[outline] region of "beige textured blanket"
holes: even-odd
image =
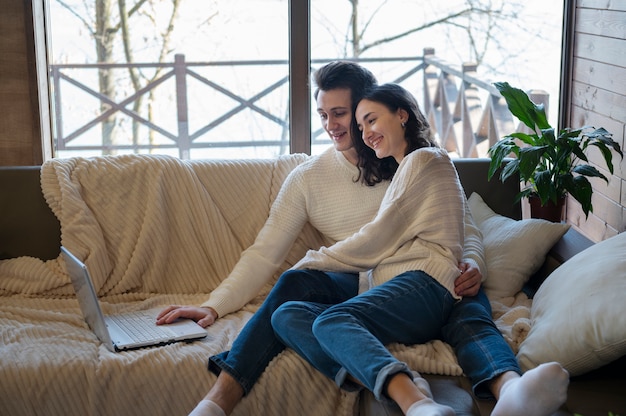
[[[42,167],[42,188],[45,197],[61,224],[62,243],[86,262],[93,276],[94,284],[107,312],[173,304],[199,304],[227,276],[242,251],[253,242],[286,175],[307,156],[291,155],[272,160],[236,161],[184,161],[169,157],[130,155],[126,156],[49,161]],[[229,349],[238,332],[263,300],[271,285],[241,311],[224,317],[208,329],[206,340],[112,354],[101,345],[83,321],[61,259],[44,262],[28,257],[0,261],[0,414],[93,415],[186,415],[216,379],[206,368],[208,356]],[[340,390],[291,351],[285,351],[271,363],[251,393],[237,408],[234,415],[271,414],[306,414],[353,415],[358,395]],[[398,345],[389,346],[393,353],[418,371],[447,375],[462,374],[451,348],[438,340],[427,344],[409,347]],[[320,246],[322,239],[311,227],[306,227],[277,275],[295,263],[308,248]],[[517,328],[507,336],[511,345],[519,345]],[[501,321],[505,329],[513,325],[507,318]]]

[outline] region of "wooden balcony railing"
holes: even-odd
[[[424,71],[423,83],[424,97],[424,111],[431,125],[436,132],[439,143],[449,151],[457,154],[461,157],[486,157],[488,149],[504,135],[517,131],[527,131],[523,124],[514,125],[514,120],[504,100],[492,82],[478,77],[476,64],[466,63],[459,67],[449,64],[435,56],[433,48],[426,48],[424,52],[424,61],[427,65]],[[534,102],[543,104],[548,108],[549,95],[544,91],[534,90],[530,95]]]
[[[283,60],[214,62],[196,63],[186,62],[184,55],[176,55],[174,63],[150,64],[124,64],[52,65],[50,71],[53,90],[54,138],[56,149],[64,155],[87,150],[91,155],[121,152],[176,152],[180,158],[193,158],[192,151],[210,149],[272,148],[274,154],[286,153],[289,148],[287,102],[272,108],[263,101],[270,99],[281,102],[288,81],[288,62]],[[404,65],[401,73],[379,81],[400,83],[422,98],[422,107],[441,145],[461,157],[485,157],[489,147],[505,134],[522,128],[516,127],[504,100],[489,80],[479,78],[475,64],[452,65],[438,58],[432,48],[426,48],[422,57],[409,57],[353,60],[366,65],[388,61]],[[137,91],[133,91],[122,98],[108,97],[96,90],[94,70],[126,70],[130,68],[148,70],[162,69],[161,75]],[[259,91],[245,95],[220,77],[229,71],[217,71],[228,67],[239,70],[245,68],[255,71],[271,69],[270,75]],[[137,101],[169,84],[171,108],[166,108],[162,113],[172,116],[165,120],[148,110],[132,107]],[[230,103],[213,105],[209,114],[198,115],[188,91],[203,88]],[[121,123],[121,118],[143,130],[130,138],[130,132],[115,142],[104,142],[98,130],[103,131],[105,123]],[[256,138],[243,130],[236,139],[223,139],[223,133],[227,128],[232,134],[233,126],[246,126],[247,124],[266,125],[267,132]],[[63,101],[69,88],[89,98],[91,107],[87,104],[68,103]],[[323,131],[317,128],[311,135],[312,146],[329,144]],[[548,97],[546,92],[533,92],[533,101],[548,104]],[[320,66],[331,60],[315,60],[311,65]],[[150,108],[163,104],[150,103]],[[424,82],[418,81],[421,73]]]

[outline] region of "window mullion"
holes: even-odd
[[[289,108],[290,152],[311,154],[311,123],[310,54],[310,0],[303,1],[299,0],[289,0],[289,68],[290,80],[289,85],[290,95]]]

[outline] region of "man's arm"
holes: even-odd
[[[231,272],[210,295],[209,299],[200,306],[189,306],[172,305],[160,312],[157,318],[157,324],[168,324],[179,318],[186,318],[195,320],[203,326],[211,325],[220,317],[240,309],[258,294],[264,285],[269,282],[287,256],[289,251],[308,219],[306,204],[306,194],[302,189],[301,175],[294,170],[286,179],[270,211],[269,217],[252,245],[243,252],[239,260]]]

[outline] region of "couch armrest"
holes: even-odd
[[[31,256],[46,260],[58,257],[60,250],[60,226],[59,222],[50,209],[43,197],[40,184],[40,166],[28,166],[26,167],[0,167],[0,259],[12,258],[22,256]]]

